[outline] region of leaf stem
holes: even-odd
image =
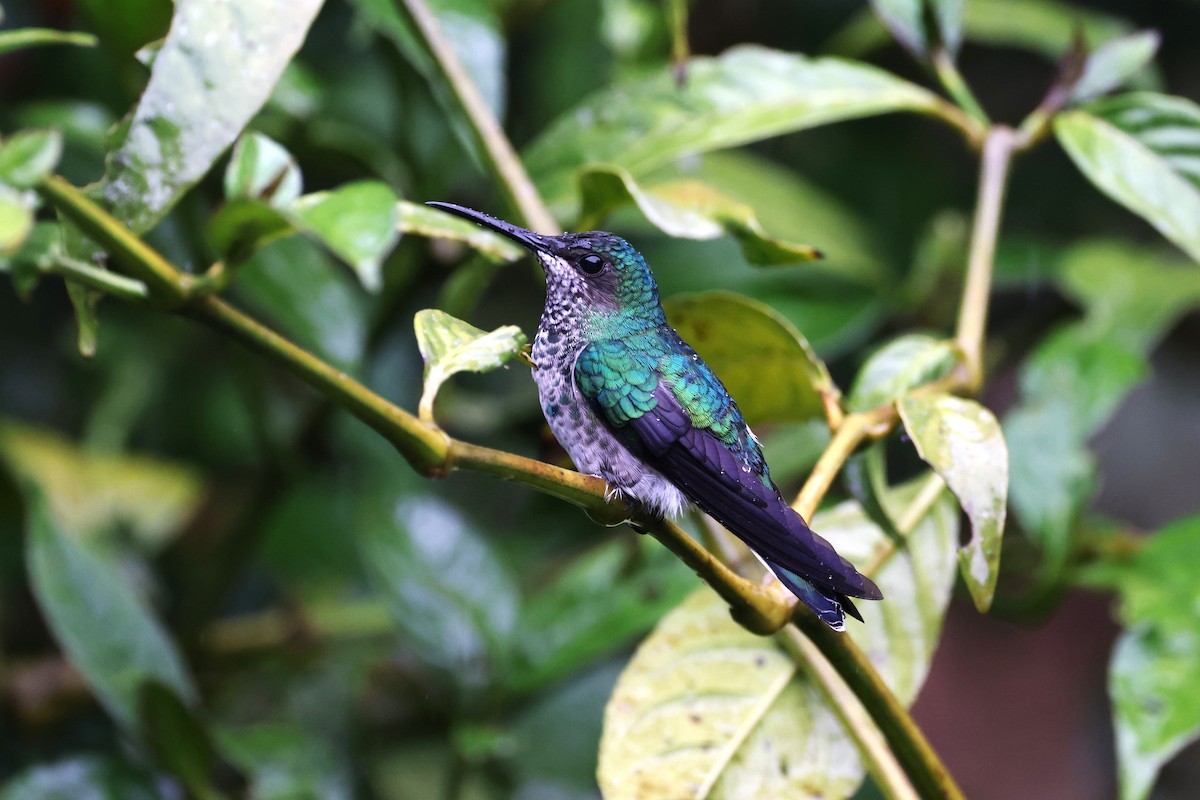
[[[149,296],[149,291],[145,283],[64,255],[60,255],[46,267],[45,272],[52,274],[56,274],[80,284],[131,301],[146,301]]]
[[[931,55],[931,61],[934,71],[942,85],[957,105],[965,111],[969,117],[983,129],[990,127],[991,121],[960,72],[946,47],[938,46]]]
[[[981,385],[983,374],[984,341],[994,258],[1007,176],[1013,154],[1020,141],[1017,133],[1007,126],[996,126],[987,135],[983,148],[980,179],[965,281],[957,325],[956,342],[964,355],[968,376],[968,388],[975,390]]]
[[[396,0],[397,7],[408,20],[430,54],[441,76],[464,115],[481,154],[512,206],[518,211],[527,227],[544,234],[559,234],[561,230],[528,175],[505,134],[445,36],[436,17],[424,0]]]
[[[82,192],[60,177],[51,176],[41,182],[37,188],[59,211],[111,255],[116,262],[149,288],[151,301],[161,308],[168,309],[180,307],[187,301],[192,289],[193,277],[179,270]]]

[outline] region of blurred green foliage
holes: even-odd
[[[126,0],[6,4],[0,43],[0,267],[14,287],[0,296],[0,798],[503,798],[678,797],[785,797],[819,785],[827,798],[851,796],[874,766],[785,645],[743,632],[676,558],[649,538],[597,527],[568,505],[479,473],[424,481],[378,436],[272,364],[192,321],[158,313],[157,287],[127,277],[47,202],[43,181],[54,173],[81,187],[207,292],[222,294],[292,341],[457,438],[560,463],[518,353],[541,308],[540,279],[508,242],[420,204],[448,198],[521,220],[426,38],[393,0]],[[435,0],[436,20],[561,224],[618,229],[648,255],[674,321],[744,402],[783,489],[794,492],[830,440],[822,417],[843,398],[847,413],[899,403],[906,429],[856,454],[815,526],[886,589],[853,634],[906,705],[916,696],[937,643],[958,560],[976,606],[1044,611],[1081,580],[1119,592],[1122,630],[1110,671],[1123,798],[1146,798],[1162,765],[1200,732],[1196,515],[1173,522],[1143,544],[1130,521],[1106,519],[1094,506],[1100,475],[1089,442],[1151,371],[1152,352],[1200,302],[1200,110],[1191,56],[1200,7],[1111,2],[1100,9],[1048,0],[876,0],[872,3],[660,3],[647,0]],[[995,267],[982,404],[911,394],[962,365],[953,333],[975,223],[970,220],[984,110],[1027,136],[1012,169]],[[688,726],[696,700],[730,703],[693,730],[699,757],[665,769],[675,730],[646,730],[630,713],[676,714]],[[906,436],[968,511],[974,535],[959,537],[953,506]],[[721,534],[692,519],[688,529],[721,547]]]

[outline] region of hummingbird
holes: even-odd
[[[880,589],[806,524],[773,483],[760,445],[728,391],[708,365],[667,322],[655,280],[643,256],[621,236],[601,231],[545,236],[457,204],[429,202],[433,206],[496,231],[532,251],[547,277],[546,301],[531,351],[539,399],[547,424],[580,471],[604,478],[614,494],[636,501],[658,517],[675,516],[694,504],[742,540],[793,594],[834,630],[843,630],[846,613],[863,620],[850,598],[882,600]]]

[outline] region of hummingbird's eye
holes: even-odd
[[[585,273],[589,275],[597,275],[604,267],[606,262],[601,256],[593,254],[589,254],[582,257],[579,262],[580,269]]]

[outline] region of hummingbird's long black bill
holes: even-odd
[[[496,218],[481,212],[454,204],[435,201],[430,201],[425,204],[466,219],[505,235],[531,250],[538,251],[547,251],[547,237]]]

